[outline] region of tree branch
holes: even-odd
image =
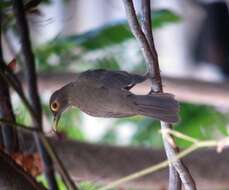
[[[142,0],[142,17],[144,22],[143,23],[143,29],[147,39],[148,43],[150,46],[153,58],[153,63],[151,63],[151,67],[154,67],[155,73],[156,84],[157,88],[154,91],[159,89],[159,92],[163,92],[162,82],[160,72],[158,57],[154,42],[151,24],[150,0]],[[170,171],[171,177],[169,185],[169,189],[173,189],[176,190],[177,188],[181,189],[181,186],[179,180],[178,182],[177,171],[181,180],[184,185],[185,189],[189,189],[191,190],[196,189],[194,180],[193,179],[188,169],[185,165],[182,160],[176,160],[176,161],[172,163],[170,167]],[[179,151],[178,148],[171,145],[166,138],[166,136],[162,134],[164,145],[168,159],[172,159]],[[172,128],[172,125],[164,122],[161,122],[161,128],[164,129],[168,129]],[[169,137],[172,141],[172,137],[170,134]],[[172,179],[175,174],[175,180]],[[173,139],[173,143],[175,146],[175,143]],[[177,172],[174,171],[174,167],[175,168]]]
[[[24,75],[28,85],[28,92],[30,104],[36,115],[36,117],[32,116],[33,122],[36,128],[42,128],[42,112],[37,89],[37,83],[35,67],[35,61],[31,46],[30,40],[29,37],[29,31],[25,16],[23,4],[23,0],[13,0],[13,6],[14,12],[16,19],[16,25],[20,36],[22,47],[22,60],[24,72]],[[44,168],[48,183],[51,190],[54,190],[58,189],[57,183],[55,177],[54,170],[51,158],[50,158],[45,149],[42,143],[39,138],[38,134],[34,132],[34,137],[37,143],[37,147],[41,155],[44,164]]]
[[[60,172],[63,176],[62,176],[72,189],[74,189],[74,183],[71,179],[66,171],[66,170],[61,162],[61,161],[57,156],[57,155],[52,147],[53,146],[50,146],[43,133],[38,133],[40,134],[37,134],[41,140],[41,141],[45,142],[44,144],[49,153],[55,162]],[[0,73],[8,83],[10,85],[11,85],[18,94],[19,96],[23,101],[28,110],[30,110],[31,115],[33,115],[33,110],[30,106],[30,105],[24,95],[24,92],[19,90],[15,84],[14,80],[9,80],[12,76],[9,76],[10,78],[6,77],[5,76],[3,71],[1,70],[0,69]],[[35,128],[37,127],[32,128],[32,127],[21,124],[9,122],[10,121],[4,121],[6,120],[2,119],[1,118],[0,123],[10,124],[12,125],[21,127],[22,130],[26,130],[32,132],[40,132],[43,130],[40,128]],[[14,73],[10,73],[8,74],[12,74]],[[18,80],[17,82],[19,82]],[[54,158],[55,157],[57,158]]]
[[[151,11],[150,0],[142,0],[141,3],[141,12],[142,24],[142,28],[147,40],[150,47],[153,59],[153,62],[150,62],[150,66],[154,68],[155,74],[154,72],[156,83],[156,85],[152,86],[152,90],[155,92],[162,92],[163,90],[160,74],[160,70],[158,61],[158,57],[155,46],[152,32],[151,19]],[[169,185],[168,189],[171,190],[180,190],[181,188],[181,180],[176,170],[171,163],[169,166]],[[167,155],[168,159],[169,158],[168,151],[173,148],[167,143],[165,139],[163,139],[164,141],[164,145]],[[161,126],[163,129],[163,125],[161,122]]]
[[[156,88],[152,90],[157,92],[159,88],[159,92],[163,92],[162,82],[160,72],[158,57],[154,42],[151,24],[150,0],[142,0],[142,13],[143,21],[143,29],[147,39],[149,46],[150,46],[153,58],[153,63],[149,66],[154,67],[155,72]],[[182,160],[177,159],[171,164],[170,165],[170,178],[169,189],[173,190],[180,189],[181,189],[181,185],[180,180],[181,178],[181,180],[184,185],[185,189],[196,189],[194,180],[193,179],[188,169],[185,165]],[[171,134],[162,134],[165,149],[168,159],[171,160],[179,151],[179,149],[175,146],[175,142],[172,138]],[[172,128],[172,125],[168,123],[162,122],[161,123],[161,128],[164,129],[168,129]],[[168,137],[171,141],[172,139],[172,144],[170,144],[167,138],[165,137]],[[180,178],[180,179],[178,179],[178,173]]]
[[[150,0],[141,0],[141,13],[142,25],[143,33],[144,33],[147,40],[147,42],[143,42],[148,44],[150,48],[151,49],[147,51],[151,51],[150,56],[151,58],[149,63],[148,61],[149,67],[154,67],[154,71],[153,76],[155,76],[154,80],[156,80],[156,85],[151,87],[155,88],[152,90],[155,92],[162,91],[162,84],[160,74],[160,70],[158,60],[158,54],[157,54],[155,46],[152,32],[151,19],[151,13]]]
[[[163,92],[160,73],[157,54],[154,43],[151,29],[148,29],[152,26],[143,26],[144,30],[146,33],[144,34],[142,31],[137,19],[132,0],[123,0],[129,24],[132,32],[138,41],[142,49],[143,54],[148,65],[149,75],[152,80],[155,79],[156,83],[154,85],[152,82],[152,90],[155,92]],[[177,159],[172,165],[176,170],[178,172],[181,179],[186,189],[191,189],[189,190],[195,189],[195,184],[189,172],[181,160]],[[175,143],[172,145],[168,142],[166,137],[163,135],[164,146],[168,159],[170,160],[175,157],[178,150],[175,146]],[[178,177],[176,177],[176,173],[173,168],[170,168],[170,183],[169,187],[171,190],[175,190],[179,185]],[[149,24],[150,14],[150,10],[143,10],[144,24]],[[164,129],[171,128],[172,125],[161,121],[161,128]],[[144,5],[142,8],[146,9],[146,6],[150,6],[150,1],[143,1]],[[171,141],[173,141],[172,137],[170,136]],[[152,43],[154,45],[148,45]],[[146,38],[145,35],[149,37]],[[147,39],[150,40],[151,41],[147,41]]]
[[[1,85],[0,92],[0,118],[4,118],[9,121],[14,122],[15,122],[15,117],[13,113],[12,108],[9,91],[8,85],[4,79],[0,75],[0,87]],[[10,153],[14,152],[18,150],[18,140],[16,128],[11,126],[11,125],[6,124],[2,124],[1,127],[1,133],[4,146],[6,152]],[[3,60],[2,43],[1,37],[2,35],[2,13],[0,9],[0,67],[2,70],[5,66],[4,59]]]
[[[127,18],[132,32],[139,44],[142,50],[143,55],[147,64],[149,76],[152,82],[153,83],[154,83],[154,79],[155,71],[154,67],[152,67],[150,66],[153,61],[153,58],[150,47],[144,34],[142,31],[137,19],[137,16],[135,12],[134,7],[132,0],[123,0]]]

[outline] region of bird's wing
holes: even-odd
[[[80,75],[81,77],[86,78],[90,80],[96,81],[98,84],[99,85],[108,88],[130,89],[132,87],[136,84],[144,81],[146,78],[147,77],[135,74],[131,74],[127,72],[123,71],[110,71],[102,69],[97,69],[99,70],[91,70],[84,72]]]

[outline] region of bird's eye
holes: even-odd
[[[55,103],[54,101],[51,105],[51,110],[55,112],[59,110],[59,103],[55,101]]]

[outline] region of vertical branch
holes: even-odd
[[[155,78],[154,78],[156,82],[155,86],[152,86],[152,90],[155,92],[163,92],[162,82],[161,80],[159,64],[158,59],[158,55],[155,47],[154,40],[152,32],[151,17],[151,11],[150,0],[142,0],[141,3],[141,13],[142,25],[142,29],[146,37],[152,53],[153,58],[153,62],[150,63],[150,66],[155,68]],[[178,173],[172,164],[170,164],[169,167],[169,185],[168,189],[171,190],[177,190],[181,189],[181,180]],[[173,155],[169,152],[174,149],[175,150],[167,141],[164,135],[162,135],[166,154],[168,158]],[[164,127],[167,128],[165,124],[161,121],[161,128],[163,129]],[[179,151],[174,151],[175,153]],[[171,127],[173,126],[168,126]]]
[[[36,115],[32,115],[35,127],[42,129],[42,113],[41,106],[38,94],[37,81],[36,73],[35,68],[35,61],[29,37],[29,31],[25,16],[23,4],[22,0],[13,0],[13,6],[16,19],[16,22],[17,28],[19,32],[20,37],[22,46],[22,55],[23,60],[22,60],[24,72],[24,76],[27,82],[28,88],[28,92],[30,104]],[[59,189],[58,188],[55,177],[53,164],[51,159],[47,153],[37,133],[34,133],[34,137],[39,151],[43,160],[44,168],[48,183],[51,190],[54,190]]]
[[[144,32],[151,50],[153,58],[153,63],[151,63],[151,67],[154,67],[155,73],[155,77],[157,89],[155,89],[162,93],[163,91],[162,82],[160,74],[160,71],[158,57],[155,45],[152,31],[151,20],[150,0],[142,0],[142,22],[143,20],[142,27]],[[174,162],[173,166],[170,166],[170,189],[177,189],[177,185],[181,184],[179,183],[180,179],[181,179],[184,185],[185,189],[196,189],[194,180],[193,179],[189,171],[182,161],[183,160],[176,160],[178,161]],[[162,134],[165,150],[168,158],[171,159],[179,152],[178,148],[171,145],[166,137],[167,134]],[[168,123],[162,122],[161,123],[161,128],[164,129],[172,128],[172,125]],[[170,135],[169,134],[169,139],[170,139],[174,142],[173,144],[175,145],[174,138]],[[172,187],[172,185],[173,184],[176,186]],[[176,168],[177,172],[175,170]],[[179,178],[178,176],[179,173]]]
[[[132,0],[123,0],[124,4],[124,6],[128,22],[129,22],[130,28],[130,29],[138,42],[142,51],[144,58],[147,64],[148,73],[151,80],[153,83],[154,78],[154,74],[155,72],[154,67],[152,67],[150,66],[153,61],[153,57],[148,43],[146,38],[138,22],[137,16],[135,12],[134,7]]]
[[[142,28],[148,43],[150,47],[153,61],[152,63],[151,61],[149,67],[153,67],[154,69],[154,80],[156,81],[156,85],[155,86],[151,86],[155,89],[151,89],[155,92],[163,92],[162,82],[161,81],[159,64],[158,59],[158,55],[155,48],[153,36],[152,32],[151,19],[151,13],[150,0],[142,0],[141,3],[141,10]]]
[[[25,79],[26,79],[28,84],[29,97],[30,103],[27,102],[27,99],[25,99],[24,93],[17,89],[17,87],[12,80],[7,80],[14,88],[22,99],[29,110],[33,119],[34,124],[36,128],[41,131],[42,129],[42,120],[41,105],[39,99],[37,88],[37,80],[36,76],[34,56],[33,54],[29,37],[29,31],[25,16],[23,9],[23,5],[22,0],[13,0],[13,5],[14,11],[16,18],[16,22],[19,32],[21,38],[22,48]],[[55,178],[54,174],[54,170],[52,160],[56,163],[62,177],[67,184],[70,190],[75,190],[79,189],[70,177],[54,150],[47,140],[42,132],[34,132],[34,135],[37,146],[43,160],[45,172],[47,177],[50,188],[54,190],[58,189]],[[1,75],[1,70],[0,73]],[[30,106],[31,103],[31,108]]]
[[[150,78],[152,82],[152,87],[151,87],[154,92],[158,92],[163,93],[163,91],[157,54],[156,49],[154,43],[151,25],[150,4],[150,0],[142,0],[142,17],[143,23],[142,25],[143,31],[142,31],[135,12],[134,7],[132,0],[123,0],[129,24],[133,34],[138,41],[142,49],[146,62],[148,66],[148,73]],[[170,190],[181,189],[180,178],[186,189],[190,189],[191,190],[196,189],[195,184],[188,170],[185,166],[181,160],[176,160],[170,168],[170,176],[169,183],[170,181],[169,188]],[[167,156],[170,160],[175,157],[178,150],[177,148],[172,146],[167,140],[168,136],[173,142],[173,138],[167,134],[167,139],[164,133],[163,135],[164,145]],[[161,121],[161,128],[164,129],[171,128],[172,125]],[[153,78],[156,82],[154,85]],[[178,177],[177,172],[179,175]]]
[[[13,113],[12,108],[10,97],[9,88],[7,83],[0,75],[0,118],[3,118],[11,122],[15,122],[15,117]],[[16,128],[10,125],[6,124],[2,124],[1,127],[1,132],[2,142],[5,148],[6,152],[10,153],[14,152],[18,150],[18,140]],[[4,69],[5,65],[3,57],[2,46],[1,34],[2,30],[2,13],[0,9],[0,68],[3,69]]]

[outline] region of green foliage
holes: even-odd
[[[116,70],[120,70],[120,68],[119,64],[115,58],[114,57],[110,57],[110,58],[97,59],[94,64],[95,64],[94,68],[97,69],[101,69]]]
[[[137,123],[136,128],[136,132],[132,138],[131,140],[131,144],[141,146],[146,146],[158,148],[162,146],[162,139],[160,134],[158,133],[160,129],[160,125],[158,121],[153,120],[150,118],[144,118],[142,117],[140,121]]]
[[[18,104],[15,108],[14,112],[16,117],[16,122],[19,123],[28,125],[28,126],[32,124],[32,120],[28,111],[26,107],[22,104]]]
[[[103,64],[100,63],[110,62],[115,60],[115,56],[111,56],[111,51],[104,51],[109,47],[113,47],[121,44],[129,40],[134,38],[129,29],[126,19],[118,22],[113,22],[104,26],[79,35],[75,35],[66,37],[59,39],[55,39],[40,47],[35,49],[35,52],[37,56],[37,62],[40,70],[45,71],[50,70],[55,71],[62,70],[68,66],[72,63],[77,61],[82,62],[81,58],[86,55],[92,51],[97,51],[102,50],[105,55],[103,56],[104,60],[101,59],[95,60],[101,64],[96,64],[95,69],[98,66],[107,67]],[[177,22],[180,20],[180,17],[174,13],[168,10],[157,10],[153,12],[153,18],[152,22],[154,29],[159,28],[167,24]],[[54,64],[50,63],[51,56],[58,57],[57,63]],[[119,68],[119,64],[113,62],[111,67]],[[121,50],[122,47],[118,48]]]
[[[126,20],[125,20],[114,23],[112,23],[98,29],[79,35],[69,37],[68,40],[72,42],[73,41],[79,46],[85,48],[83,49],[92,50],[100,48],[104,48],[111,45],[119,44],[131,38],[133,38],[133,36],[130,31],[129,28],[128,24]],[[157,10],[152,12],[152,24],[154,29],[158,29],[166,24],[172,23],[180,21],[180,17],[174,13],[168,10]]]
[[[12,8],[12,1],[8,0],[1,0],[0,5],[0,9],[8,9]],[[25,0],[23,1],[24,3],[25,8],[28,4],[32,4],[30,3],[34,0]],[[50,0],[41,0],[41,3],[50,3]]]
[[[161,10],[160,10],[153,12],[153,28],[156,29],[154,28],[159,28],[170,23],[178,22],[181,21],[181,17],[176,14],[175,14],[169,10],[165,9]]]
[[[186,102],[181,105],[181,111],[180,113],[181,117],[181,121],[175,126],[175,130],[177,130],[183,133],[193,137],[201,140],[212,139],[220,136],[224,136],[228,135],[227,126],[229,122],[227,115],[219,112],[212,107],[208,106],[187,104]],[[136,130],[130,141],[132,145],[152,147],[158,148],[163,146],[160,132],[160,126],[158,122],[150,118],[137,116],[139,117],[131,117],[123,119],[118,119],[102,138],[101,142],[110,143],[117,143],[117,128],[126,123],[132,123]],[[175,139],[179,147],[185,148],[191,145],[186,141],[179,139]]]
[[[98,186],[88,181],[81,181],[79,185],[81,190],[94,190],[98,189]],[[57,179],[57,183],[60,190],[67,190],[67,189],[60,176],[58,174]],[[38,182],[42,183],[46,188],[48,188],[48,184],[47,180],[46,180],[44,175],[41,175],[36,178]]]
[[[11,6],[11,2],[9,1],[4,1],[4,0],[0,2],[0,9],[2,10],[10,7]]]
[[[72,50],[74,50],[75,46],[76,45],[72,42],[67,42],[63,40],[58,40],[58,42],[55,40],[41,46],[38,48],[34,50],[36,55],[36,61],[38,64],[38,69],[41,71],[60,71],[67,68],[66,67],[67,65],[72,62],[72,60],[76,59],[79,56],[75,56]],[[54,59],[56,60],[52,60],[52,58]]]
[[[100,140],[99,143],[104,144],[117,144],[118,140],[118,134],[117,129],[118,127],[114,125],[112,126],[114,127],[112,127],[106,131],[106,132]]]
[[[41,175],[36,177],[37,181],[41,183],[47,188],[48,188],[48,183],[44,175]],[[57,179],[57,183],[60,190],[66,190],[67,189],[64,184],[60,177],[58,175]]]
[[[66,111],[62,114],[62,115],[58,125],[58,131],[63,134],[68,138],[75,140],[81,141],[85,140],[85,136],[81,130],[80,125],[81,127],[82,121],[80,111],[76,109],[71,109]],[[48,118],[49,118],[51,124],[53,117],[51,113],[50,114],[49,106],[45,105],[43,105],[43,109]]]
[[[215,138],[221,136],[227,136],[228,134],[227,125],[229,121],[227,115],[228,114],[222,114],[212,107],[208,106],[197,105],[187,104],[183,104],[181,108],[181,112],[180,113],[182,120],[176,125],[175,129],[183,133],[198,139],[203,140]],[[186,147],[190,145],[191,144],[181,139],[177,139],[176,141],[178,145],[182,147]]]
[[[8,30],[6,29],[11,28],[15,33],[17,35],[15,24],[16,24],[15,18],[13,12],[13,2],[9,0],[1,0],[0,3],[0,8],[2,16],[2,26],[3,30]],[[24,5],[25,12],[31,14],[35,14],[36,16],[37,12],[35,10],[38,6],[39,4],[44,3],[48,4],[52,1],[48,0],[42,0],[38,1],[30,0],[25,0],[23,1]]]
[[[134,133],[130,140],[130,144],[134,146],[142,146],[157,147],[155,148],[161,147],[162,143],[161,135],[157,132],[161,129],[160,128],[159,122],[147,117],[137,116],[133,116],[135,117],[132,117],[117,119],[113,124],[106,132],[99,142],[100,143],[113,144],[117,144],[118,142],[118,129],[124,125],[127,124],[132,124],[133,127],[135,132]]]
[[[58,130],[60,130],[60,132],[65,133],[68,138],[73,139],[80,141],[85,140],[85,137],[83,133],[80,129],[82,122],[79,111],[80,110],[72,109],[64,113],[63,114],[59,123]]]

